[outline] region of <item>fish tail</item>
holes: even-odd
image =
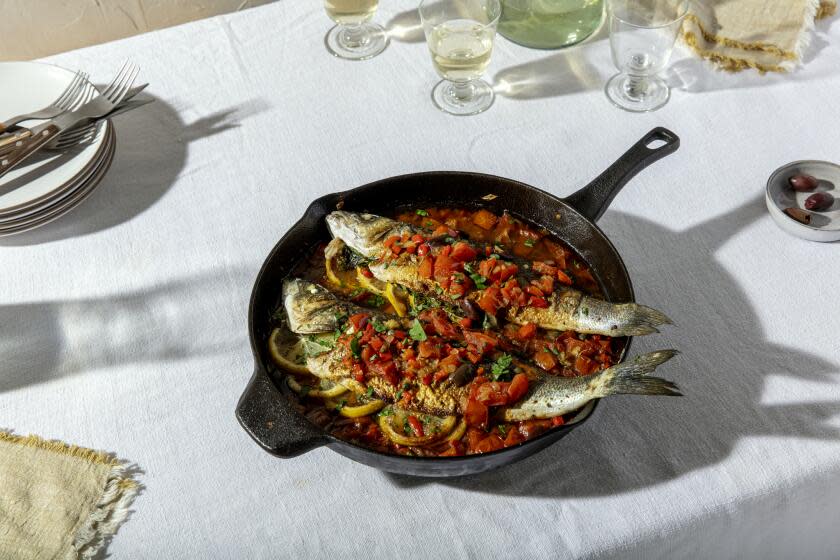
[[[657,367],[677,354],[677,350],[662,350],[638,356],[628,361],[609,368],[594,377],[588,386],[600,397],[619,394],[683,396],[677,385],[664,379],[647,376]]]
[[[589,329],[593,332],[610,336],[636,336],[652,334],[659,332],[657,327],[673,323],[664,313],[647,306],[634,303],[616,304],[588,297],[584,297],[580,304],[578,318],[583,329]]]

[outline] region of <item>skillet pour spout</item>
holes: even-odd
[[[595,222],[606,210],[619,191],[641,170],[679,149],[679,137],[669,130],[661,127],[651,130],[588,185],[564,199],[523,183],[497,176],[466,172],[425,172],[387,178],[347,191],[329,194],[314,201],[302,217],[280,240],[270,253],[256,279],[249,308],[249,331],[252,350],[255,357],[255,371],[236,408],[236,417],[247,432],[266,452],[288,459],[324,445],[353,460],[381,470],[408,475],[447,477],[474,474],[506,465],[531,455],[554,443],[591,417],[598,402],[593,401],[582,408],[573,421],[517,445],[488,453],[456,457],[416,457],[385,454],[338,439],[308,421],[282,391],[284,375],[273,363],[266,347],[272,313],[280,303],[282,281],[289,275],[293,266],[329,237],[325,222],[326,215],[335,209],[389,215],[399,208],[442,206],[476,209],[483,208],[495,213],[507,211],[548,231],[568,244],[590,267],[607,301],[621,303],[634,301],[633,288],[626,268],[617,250]],[[627,339],[622,357],[626,355],[631,341]]]

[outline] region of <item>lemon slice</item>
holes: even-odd
[[[272,358],[278,366],[287,371],[298,374],[311,374],[306,365],[305,345],[301,339],[285,329],[279,328],[275,328],[271,333],[268,342],[269,351]]]
[[[339,409],[339,413],[344,416],[350,418],[356,418],[376,413],[384,407],[386,403],[381,400],[374,400],[367,403],[356,406],[344,406]]]
[[[287,383],[292,390],[299,394],[306,393],[306,396],[325,398],[330,398],[342,395],[349,390],[345,387],[327,380],[320,380],[319,388],[309,388],[302,386],[293,376],[287,376]]]
[[[394,409],[394,413],[386,416],[380,415],[378,422],[381,429],[391,440],[400,445],[412,447],[424,446],[435,443],[446,437],[455,427],[457,419],[454,415],[443,418],[421,415],[426,419],[424,431],[432,432],[420,437],[407,435],[403,427],[409,414],[405,411]]]
[[[456,441],[461,439],[465,433],[467,426],[466,421],[462,418],[455,429],[451,432],[447,438],[448,441]]]
[[[374,294],[381,296],[385,296],[387,287],[386,283],[374,278],[370,278],[364,275],[361,267],[356,267],[356,277],[360,287]]]
[[[391,304],[399,317],[405,317],[407,314],[407,308],[405,302],[405,297],[402,290],[396,287],[391,283],[387,283],[385,291],[385,297]]]
[[[334,238],[325,248],[325,262],[326,276],[329,281],[334,284],[340,286],[343,284],[336,272],[337,265],[336,260],[346,246],[342,240],[338,238]]]

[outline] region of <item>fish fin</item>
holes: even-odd
[[[679,353],[675,350],[663,350],[638,356],[628,361],[609,368],[594,377],[588,386],[600,397],[619,394],[659,395],[682,396],[677,385],[664,379],[647,376],[659,366]]]

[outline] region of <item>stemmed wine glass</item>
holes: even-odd
[[[388,46],[388,36],[380,25],[369,22],[378,7],[378,0],[324,0],[325,8],[329,17],[337,24],[326,34],[325,43],[329,52],[338,57],[350,60],[363,60],[371,58],[382,52]]]
[[[432,97],[436,105],[445,112],[456,115],[471,115],[484,111],[493,103],[494,95],[492,87],[480,78],[489,64],[501,9],[499,0],[423,0],[418,8],[435,70],[444,79],[433,88]]]
[[[610,41],[613,61],[620,72],[609,80],[605,88],[608,97],[617,107],[634,112],[645,112],[655,110],[666,104],[670,96],[670,89],[664,80],[656,75],[668,65],[676,38],[689,6],[688,0],[609,0]]]

